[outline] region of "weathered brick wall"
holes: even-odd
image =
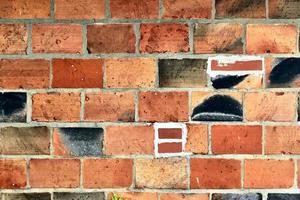
[[[126,200],[227,200],[233,199],[260,200],[300,199],[300,171],[300,136],[298,96],[300,85],[300,59],[299,46],[300,0],[0,0],[0,173],[0,200],[111,200],[114,193]]]

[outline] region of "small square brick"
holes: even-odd
[[[0,189],[10,189],[25,188],[26,184],[26,162],[25,160],[7,159],[0,159]]]
[[[87,46],[89,53],[135,53],[135,49],[136,37],[134,31],[133,25],[129,24],[98,24],[94,25],[87,25]]]
[[[26,93],[16,92],[8,92],[6,93],[0,93],[0,109],[1,113],[0,118],[0,122],[26,122],[27,110],[27,97]]]
[[[25,24],[0,24],[0,53],[3,54],[26,54],[27,46],[27,42],[28,38],[27,29]],[[0,5],[1,7],[2,3],[2,1]],[[1,15],[1,11],[0,9],[0,13]]]
[[[300,7],[300,1],[296,0],[269,0],[269,18],[276,19],[291,19],[300,18],[300,11],[299,13]]]
[[[83,44],[82,43],[82,26],[77,24],[34,24],[32,27],[32,51],[35,53],[69,53],[78,54],[83,52],[82,49]]]
[[[140,28],[141,33],[140,48],[141,53],[164,53],[168,52],[171,53],[188,52],[190,48],[189,45],[189,28],[187,24],[142,24]]]

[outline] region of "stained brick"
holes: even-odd
[[[27,31],[26,25],[22,24],[0,24],[0,52],[3,54],[26,54],[28,36]],[[2,5],[2,1],[1,3],[0,7]],[[1,11],[0,9],[0,13],[1,15]]]
[[[207,125],[199,124],[187,124],[187,128],[188,132],[187,137],[187,141],[185,149],[187,152],[191,152],[195,154],[207,154],[208,152],[208,127]]]
[[[106,87],[111,88],[151,88],[155,87],[156,75],[156,63],[155,59],[147,58],[124,58],[120,59],[111,59],[105,60],[106,83]]]
[[[226,193],[228,194],[224,193],[214,193],[216,194],[212,194],[212,200],[228,200],[237,199],[254,200],[262,200],[262,195],[258,193],[248,193],[242,194]]]
[[[283,194],[285,193],[269,193],[267,199],[270,200],[286,199],[296,199],[300,198],[300,194],[295,193],[293,194],[289,193]]]
[[[244,102],[244,106],[245,118],[249,121],[295,121],[296,109],[295,104],[296,106],[296,94],[289,92],[266,92],[260,93],[252,92],[245,94]]]
[[[75,24],[34,24],[32,27],[32,51],[35,53],[82,53],[82,26]]]
[[[49,193],[6,193],[4,194],[0,194],[0,198],[2,196],[0,199],[7,200],[51,200],[51,194]]]
[[[188,121],[188,92],[140,92],[139,97],[139,117],[140,121]]]
[[[202,87],[207,87],[207,75],[206,71],[207,67],[207,60],[201,59],[184,59],[180,60],[174,59],[164,59],[159,61],[158,65],[159,67],[159,87],[193,87],[197,88]]]
[[[83,176],[83,186],[86,188],[126,188],[132,185],[133,160],[129,159],[88,159],[84,161]]]
[[[164,193],[160,194],[160,200],[171,200],[169,199],[176,200],[209,200],[209,194],[190,194],[174,193]]]
[[[80,182],[80,160],[62,159],[31,159],[29,168],[30,172],[30,186],[37,188],[75,188],[79,186]]]
[[[41,0],[37,1],[33,0],[28,0],[24,1],[20,0],[15,1],[7,0],[1,0],[0,9],[0,18],[21,19],[46,19],[50,17],[50,0]]]
[[[190,48],[189,45],[189,29],[187,24],[142,24],[140,28],[141,35],[140,46],[140,51],[143,53],[162,53],[169,52],[171,53],[188,52]]]
[[[50,68],[49,61],[42,59],[2,59],[0,62],[0,88],[23,89],[48,88],[49,86],[49,80]]]
[[[140,154],[154,154],[154,130],[152,126],[108,126],[105,133],[104,138],[104,144],[105,154],[109,155]]]
[[[14,92],[8,92],[6,93],[1,93],[0,96],[0,107],[1,113],[0,118],[0,122],[26,122],[26,118],[27,114],[26,115],[27,109],[27,98],[26,93]]]
[[[188,177],[186,169],[187,165],[186,159],[182,158],[167,158],[165,159],[138,159],[135,161],[136,181],[136,186],[139,188],[183,188],[181,189],[187,188],[188,181]]]
[[[0,129],[0,141],[2,141],[0,144],[0,154],[14,155],[23,154],[39,155],[42,154],[50,154],[50,130],[45,127],[28,127],[30,128],[24,127],[20,128],[16,127],[6,127]]]
[[[103,61],[99,59],[54,59],[52,62],[52,70],[53,76],[52,83],[52,87],[57,88],[102,88],[102,73]]]
[[[132,92],[102,92],[100,93],[87,93],[85,99],[85,114],[84,116],[86,121],[123,121],[127,122],[134,121],[135,117],[135,111],[134,96]]]
[[[69,0],[60,0],[55,2],[55,18],[58,19],[103,19],[105,16],[105,0],[79,0],[75,1]]]
[[[295,25],[281,24],[277,24],[273,25],[269,24],[251,24],[247,26],[246,41],[246,50],[248,54],[278,53],[296,53],[297,35],[297,29]]]
[[[217,125],[212,127],[212,152],[215,154],[262,154],[262,126],[255,126],[233,125]]]
[[[216,0],[216,18],[265,18],[266,14],[266,8],[265,1],[263,0]]]
[[[25,188],[26,184],[26,162],[25,160],[7,159],[0,159],[0,188],[3,189],[8,189]]]
[[[261,160],[258,159],[254,160],[245,160],[244,175],[244,187],[247,188],[288,188],[292,187],[293,183],[294,175],[294,162],[291,160]]]
[[[200,19],[207,19],[211,18],[212,3],[211,0],[184,0],[186,1],[178,0],[165,0],[164,3],[164,9],[163,18],[171,18]]]
[[[203,189],[205,188],[210,189],[220,189],[241,188],[241,163],[239,160],[227,159],[203,159],[193,158],[190,160],[191,180],[191,189]]]
[[[89,53],[135,53],[135,44],[136,40],[133,25],[127,24],[107,24],[103,25],[87,25],[87,46]]]
[[[111,17],[117,19],[151,19],[158,18],[159,12],[159,1],[157,0],[132,0],[128,1],[120,0],[110,0],[110,5]]]
[[[300,6],[300,2],[296,0],[269,0],[269,18],[273,18],[278,19],[282,18],[283,19],[287,19],[300,18],[300,12],[299,14]]]
[[[71,193],[64,192],[60,193],[54,193],[53,196],[53,200],[105,200],[105,196],[103,192],[95,192],[85,193],[87,192],[81,193]]]
[[[124,199],[127,200],[158,200],[157,198],[157,194],[156,193],[144,192],[121,192],[123,193],[117,192],[119,193],[114,193],[115,195]],[[113,199],[112,198],[113,193],[109,193],[108,196],[109,199]]]
[[[32,120],[37,121],[67,121],[74,122],[80,120],[80,93],[41,93],[39,94],[34,94],[32,97]]]

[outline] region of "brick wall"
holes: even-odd
[[[300,56],[299,50],[300,0],[0,0],[0,200],[111,200],[114,193],[126,200],[232,200],[238,199],[255,200],[279,200],[300,199],[300,171],[300,133],[299,118]]]

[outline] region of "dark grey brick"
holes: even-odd
[[[54,193],[53,200],[104,200],[105,198],[104,193],[100,192],[96,193]]]
[[[212,200],[262,200],[262,195],[258,193],[239,194],[234,194],[230,193],[226,194],[221,194],[222,193],[218,194],[213,194],[212,196]]]
[[[51,196],[50,193],[18,193],[10,194],[6,193],[1,195],[1,200],[51,200]]]
[[[268,198],[266,199],[271,200],[300,200],[300,194],[290,194],[274,193],[270,193],[269,195],[268,193]]]
[[[0,95],[0,122],[26,122],[26,93],[3,93],[1,94]]]

